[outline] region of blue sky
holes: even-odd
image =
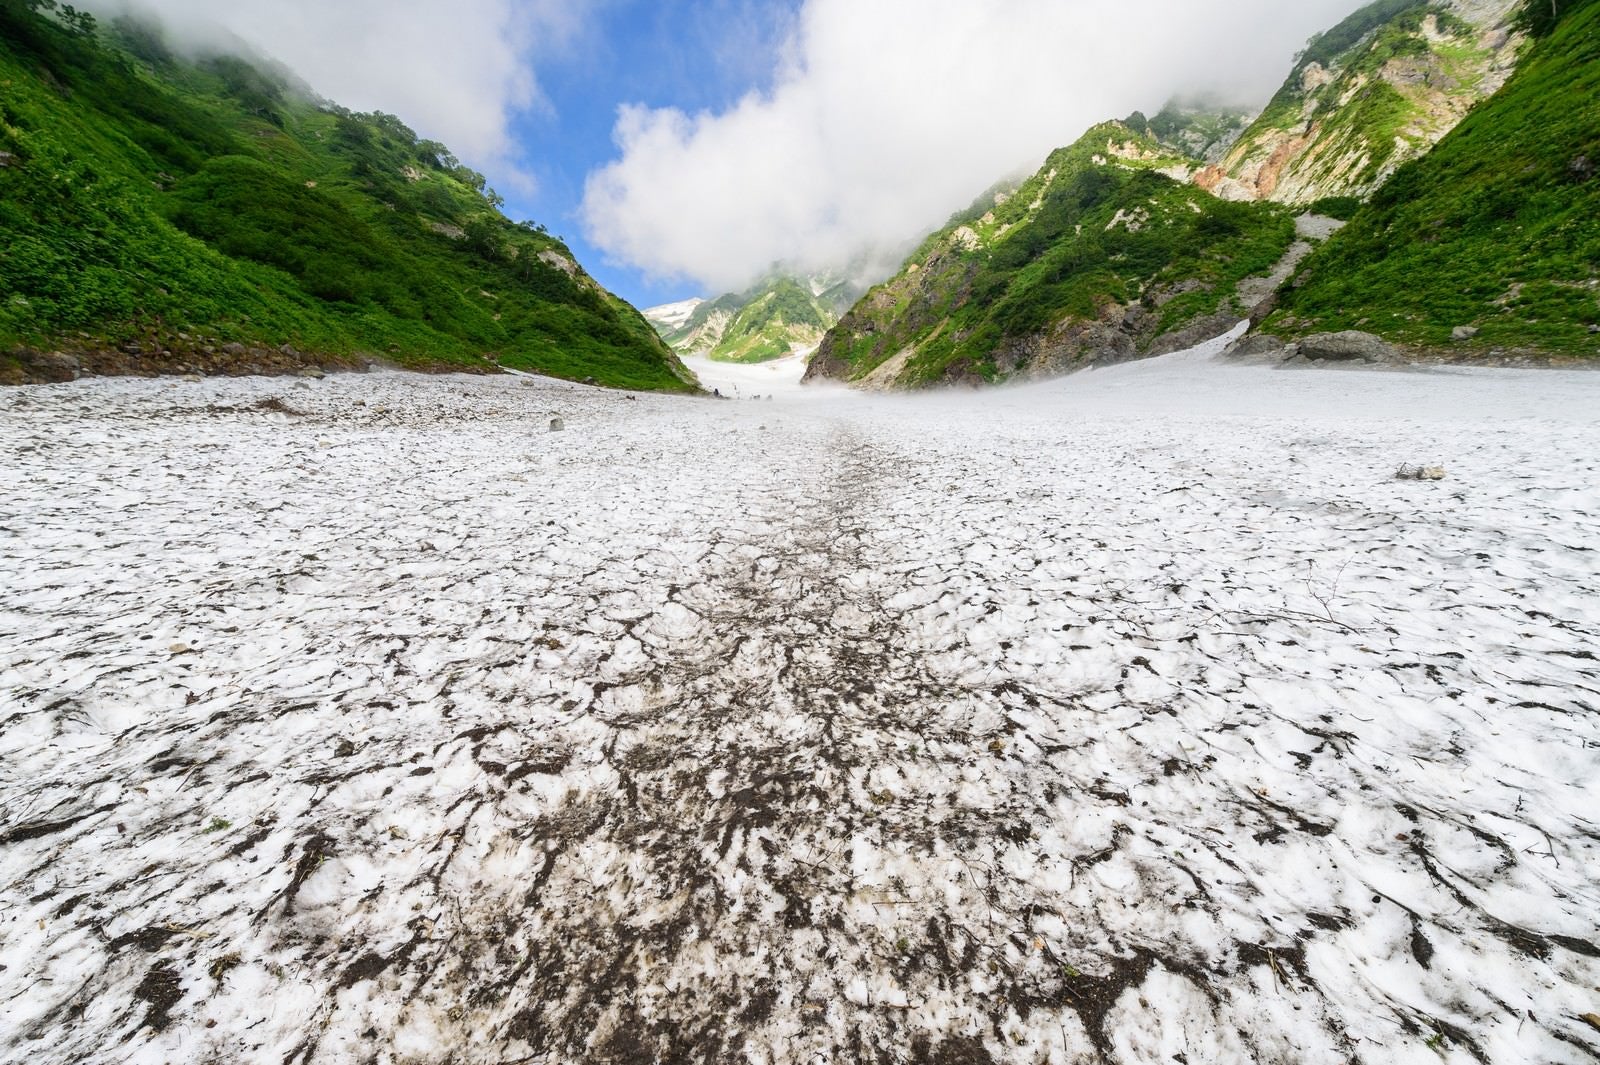
[[[1175,93],[1212,92],[1238,104],[1264,104],[1306,39],[1352,11],[1360,0],[949,0],[302,0],[78,0],[107,13],[132,3],[157,13],[182,42],[199,50],[243,46],[288,64],[318,93],[356,111],[387,110],[488,176],[515,218],[535,220],[566,239],[584,266],[606,286],[640,307],[740,289],[780,263],[797,271],[855,270],[867,282],[889,274],[907,249],[1003,177],[1025,174],[1096,122],[1158,108]]]
[[[565,239],[588,271],[605,286],[641,308],[708,293],[694,280],[660,281],[633,267],[610,263],[606,254],[586,241],[580,213],[586,176],[619,156],[613,134],[618,108],[624,104],[678,108],[691,113],[724,111],[751,90],[769,90],[778,53],[799,0],[609,0],[561,47],[541,55],[537,76],[547,104],[515,115],[511,131],[538,186],[530,195],[503,187],[509,216],[537,221]]]
[[[740,289],[780,263],[797,272],[856,270],[866,282],[886,277],[910,247],[999,179],[1031,172],[1053,148],[1071,143],[1095,122],[1158,109],[1176,93],[1211,92],[1237,104],[1263,104],[1288,71],[1297,48],[1355,7],[1359,0],[1229,0],[1218,6],[1179,0],[550,0],[498,0],[526,15],[545,3],[581,8],[580,26],[552,49],[528,48],[546,106],[513,113],[509,138],[539,186],[531,195],[500,185],[513,213],[538,220],[567,239],[585,266],[606,286],[640,307]]]

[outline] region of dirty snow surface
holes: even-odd
[[[793,391],[761,403],[638,397],[535,380],[372,375],[323,380],[91,381],[0,394],[0,1059],[10,1062],[529,1063],[1595,1062],[1600,1037],[1582,1016],[1600,1009],[1600,373],[1278,371],[1211,364],[1192,354],[989,395],[890,398]],[[1447,466],[1443,482],[1396,481],[1400,463]]]

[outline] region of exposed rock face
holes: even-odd
[[[1357,361],[1385,363],[1399,361],[1400,353],[1396,347],[1376,335],[1358,331],[1344,331],[1335,333],[1315,334],[1304,338],[1298,343],[1297,352],[1300,357],[1312,361],[1352,362]]]
[[[11,352],[11,358],[15,363],[8,373],[4,365],[0,363],[0,379],[7,383],[60,383],[75,380],[81,375],[81,364],[75,356],[59,352],[41,352],[26,347]],[[12,377],[16,380],[3,380]]]
[[[547,249],[538,253],[538,259],[543,263],[563,273],[570,278],[577,278],[579,271],[578,264],[570,258],[552,249]]]
[[[1242,338],[1229,346],[1223,353],[1224,358],[1270,360],[1283,358],[1286,354],[1286,344],[1281,338],[1268,334],[1254,334]]]
[[[1301,206],[1331,196],[1368,196],[1404,163],[1426,152],[1460,122],[1476,103],[1497,91],[1511,75],[1524,40],[1509,28],[1517,0],[1450,0],[1432,8],[1420,4],[1386,21],[1373,23],[1366,11],[1356,13],[1325,37],[1349,44],[1337,53],[1303,60],[1262,115],[1219,164],[1201,169],[1193,179],[1198,185],[1228,200],[1268,200]]]
[[[367,370],[374,360],[362,355],[312,355],[287,345],[277,348],[218,343],[215,338],[193,337],[186,341],[173,336],[143,342],[128,342],[116,347],[103,344],[87,344],[64,351],[42,352],[25,347],[0,352],[0,385],[59,383],[92,376],[219,376],[284,375],[321,376],[326,370]],[[451,364],[449,368],[459,372],[487,372],[493,368],[487,362],[479,366]]]
[[[1182,328],[1168,332],[1156,338],[1147,349],[1146,354],[1153,357],[1185,350],[1223,335],[1241,324],[1245,319],[1229,313],[1220,313],[1193,320]]]

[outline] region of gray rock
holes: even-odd
[[[1270,334],[1252,334],[1244,337],[1230,345],[1222,354],[1227,358],[1283,358],[1287,352],[1283,339]]]
[[[1303,338],[1299,345],[1299,355],[1312,361],[1341,361],[1395,362],[1399,360],[1401,354],[1394,346],[1375,335],[1358,331],[1342,331],[1344,332],[1317,334]]]
[[[292,345],[285,343],[279,349],[279,353],[288,357],[298,357],[299,353]]]
[[[1457,342],[1462,342],[1470,340],[1476,337],[1480,331],[1477,327],[1467,326],[1458,326],[1453,329],[1452,334],[1452,339]]]
[[[23,365],[32,379],[40,382],[51,383],[62,383],[79,379],[81,371],[81,364],[75,356],[60,352],[43,353],[24,348],[12,353]]]
[[[314,367],[308,367],[299,371],[297,376],[309,379],[321,379],[325,377],[325,373],[321,369]]]
[[[563,419],[559,417],[551,418],[549,425],[549,431],[554,432],[558,432],[563,431],[565,427]]]
[[[1223,313],[1197,319],[1178,329],[1162,335],[1152,342],[1147,354],[1151,356],[1158,356],[1188,349],[1225,334],[1241,323],[1242,319],[1234,315]]]
[[[247,350],[243,344],[236,342],[232,342],[221,345],[221,350],[223,354],[236,357],[245,355]]]

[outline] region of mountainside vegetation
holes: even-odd
[[[1405,166],[1351,219],[1351,224],[1308,259],[1263,329],[1284,336],[1348,329],[1370,332],[1401,344],[1473,354],[1600,355],[1600,0],[1565,0],[1553,9],[1547,0],[1536,0],[1527,6],[1527,24],[1537,37],[1533,48],[1504,89],[1473,112],[1429,154]]]
[[[1236,112],[1176,106],[1096,127],[1023,184],[988,195],[928,239],[896,277],[874,289],[826,336],[807,374],[890,388],[957,382],[983,383],[1162,353],[1223,334],[1247,317],[1283,339],[1352,331],[1376,335],[1355,349],[1494,357],[1594,355],[1600,321],[1600,0],[1448,0],[1377,0],[1310,42],[1284,87],[1252,123]]]
[[[485,179],[390,115],[354,113],[319,100],[272,65],[225,55],[186,58],[169,47],[157,28],[120,18],[108,26],[52,0],[0,0],[0,380],[27,380],[44,367],[77,366],[96,372],[235,372],[282,367],[281,352],[312,363],[354,365],[375,356],[408,366],[487,369],[500,366],[638,389],[694,390],[693,379],[637,312],[603,290],[577,264],[566,246],[539,226],[509,222]]]
[[[991,382],[1019,374],[1060,372],[1094,360],[1130,358],[1226,331],[1252,309],[1240,282],[1268,276],[1296,240],[1293,213],[1278,205],[1226,202],[1183,180],[1195,161],[1120,121],[1095,127],[1073,145],[1053,153],[1038,173],[1015,189],[981,201],[928,239],[896,277],[874,289],[825,337],[807,375],[911,387],[945,381]]]
[[[801,277],[777,272],[743,292],[725,295],[699,304],[684,322],[671,318],[657,319],[647,312],[668,344],[681,354],[702,355],[716,361],[753,364],[811,352],[862,290],[850,281],[828,277]]]
[[[1304,207],[1325,198],[1369,196],[1404,163],[1428,151],[1481,100],[1497,91],[1512,71],[1525,39],[1515,27],[1515,0],[1376,0],[1309,42],[1282,87],[1220,162],[1199,172],[1198,182],[1228,199],[1267,199]]]

